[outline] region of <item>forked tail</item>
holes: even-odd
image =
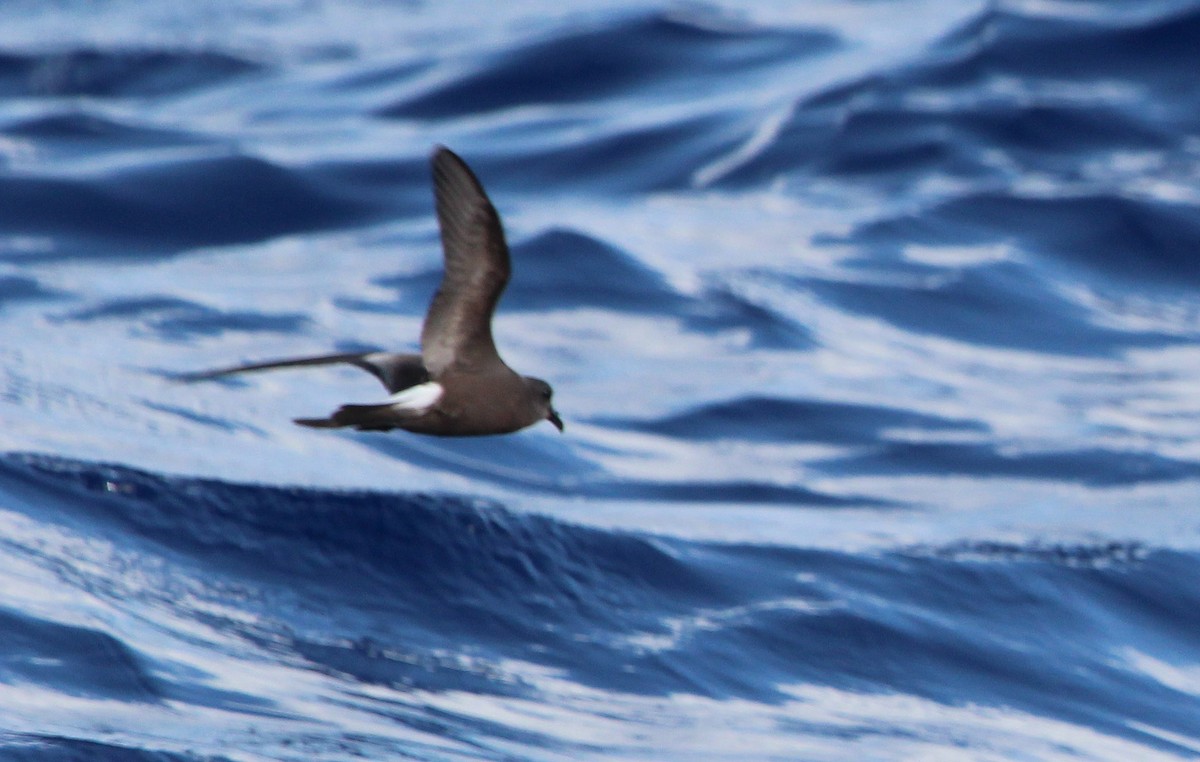
[[[308,418],[294,419],[295,424],[313,428],[340,428],[351,427],[360,431],[387,431],[397,427],[400,418],[394,405],[390,403],[382,404],[352,404],[344,405],[327,418],[307,419]]]

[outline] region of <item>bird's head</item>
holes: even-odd
[[[552,405],[553,391],[549,383],[543,380],[532,377],[525,377],[524,379],[539,413],[537,420],[549,420],[561,433],[564,429],[564,424]]]

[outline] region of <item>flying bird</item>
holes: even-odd
[[[352,428],[363,431],[385,431],[396,429],[437,436],[473,436],[511,433],[548,419],[561,432],[564,424],[552,405],[552,388],[545,380],[516,373],[499,356],[491,330],[492,315],[511,274],[510,256],[499,216],[475,174],[459,156],[440,145],[431,156],[433,185],[444,258],[444,274],[423,322],[420,354],[379,352],[345,353],[267,361],[190,374],[180,377],[189,381],[208,380],[245,372],[348,363],[370,372],[380,380],[391,396],[375,404],[345,404],[325,418],[296,418],[295,424],[316,428]]]

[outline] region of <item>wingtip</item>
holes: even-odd
[[[435,166],[446,162],[465,163],[456,153],[444,145],[436,143],[430,155],[431,164]]]
[[[478,204],[491,204],[488,196],[481,182],[466,161],[445,146],[437,145],[431,159],[431,165],[435,195],[439,208],[439,215],[446,209],[471,208]]]
[[[341,426],[331,418],[320,419],[312,418],[296,418],[292,421],[297,425],[310,428],[338,428]]]
[[[191,372],[169,373],[165,375],[165,378],[172,383],[187,384],[192,384],[216,379],[223,375],[219,372],[213,371],[193,371]]]
[[[474,186],[477,193],[486,196],[483,186],[468,163],[459,155],[445,146],[439,144],[433,149],[430,162],[437,185],[440,177],[450,181],[460,178],[464,178]]]

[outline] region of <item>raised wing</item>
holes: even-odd
[[[439,146],[432,158],[433,178],[437,213],[444,252],[444,274],[425,319],[421,339],[422,355],[425,366],[434,378],[448,368],[477,371],[502,362],[495,346],[491,329],[492,314],[510,276],[510,258],[499,217],[482,186],[465,162],[448,149]]]

